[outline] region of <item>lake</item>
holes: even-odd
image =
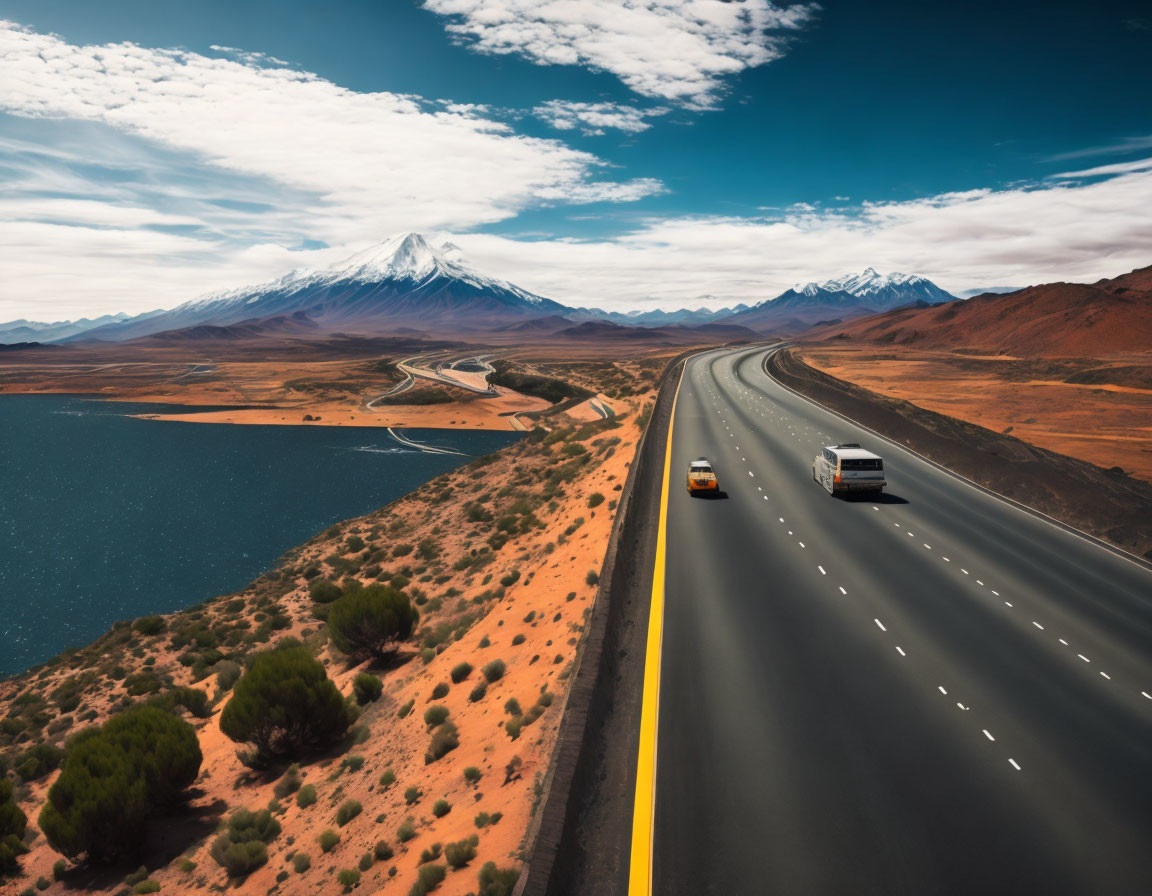
[[[431,454],[400,445],[381,428],[230,425],[145,421],[124,415],[186,409],[152,404],[111,403],[74,396],[5,395],[0,404],[0,676],[17,673],[70,647],[88,644],[118,620],[179,609],[240,588],[271,567],[280,555],[336,522],[372,511],[471,459],[515,443],[520,433],[405,429],[402,436],[428,445],[456,449],[467,455]]]

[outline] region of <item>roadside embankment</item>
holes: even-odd
[[[1152,559],[1152,484],[1032,445],[1012,436],[928,410],[904,400],[883,396],[809,367],[789,349],[768,354],[766,369],[777,381],[808,398],[908,448],[980,486],[1142,558]]]

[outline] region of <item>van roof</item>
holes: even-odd
[[[691,462],[690,466],[694,467],[699,466],[710,466],[710,462],[705,458],[700,458],[696,460]]]
[[[837,446],[827,446],[827,449],[833,452],[841,458],[858,459],[873,459],[880,460],[879,456],[867,450],[857,447],[848,448]]]

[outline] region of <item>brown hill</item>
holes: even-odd
[[[840,339],[877,344],[894,344],[930,349],[967,349],[993,353],[1019,355],[1100,357],[1116,353],[1146,351],[1152,348],[1152,266],[1093,284],[1054,283],[1030,287],[1009,294],[988,294],[935,306],[901,309],[842,324],[820,328],[807,335],[817,339]]]

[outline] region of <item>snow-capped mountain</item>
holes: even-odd
[[[957,299],[925,278],[912,274],[893,273],[885,275],[870,267],[863,272],[848,274],[819,283],[815,281],[799,284],[776,297],[726,318],[724,322],[747,326],[764,333],[792,334],[817,324],[863,316],[919,303],[935,304]]]
[[[323,269],[299,269],[264,284],[210,293],[181,305],[160,316],[142,322],[130,321],[99,328],[79,337],[118,341],[201,324],[227,325],[243,321],[304,312],[325,329],[361,333],[384,333],[399,327],[450,326],[458,330],[485,329],[527,317],[563,313],[566,307],[531,293],[505,281],[483,275],[468,264],[459,248],[449,242],[433,248],[419,233],[403,233]]]
[[[932,303],[954,300],[956,297],[946,292],[927,279],[918,275],[898,273],[881,274],[870,266],[861,273],[852,273],[828,280],[821,284],[811,282],[794,286],[793,291],[814,297],[820,293],[843,293],[864,299],[873,310],[886,310],[921,301]]]
[[[657,327],[679,324],[689,326],[709,324],[731,316],[750,307],[744,304],[739,304],[733,307],[711,310],[705,307],[695,309],[683,308],[671,312],[660,309],[648,310],[635,310],[626,312],[608,311],[597,308],[576,308],[564,315],[574,321],[595,320],[606,320],[618,324],[645,327]]]

